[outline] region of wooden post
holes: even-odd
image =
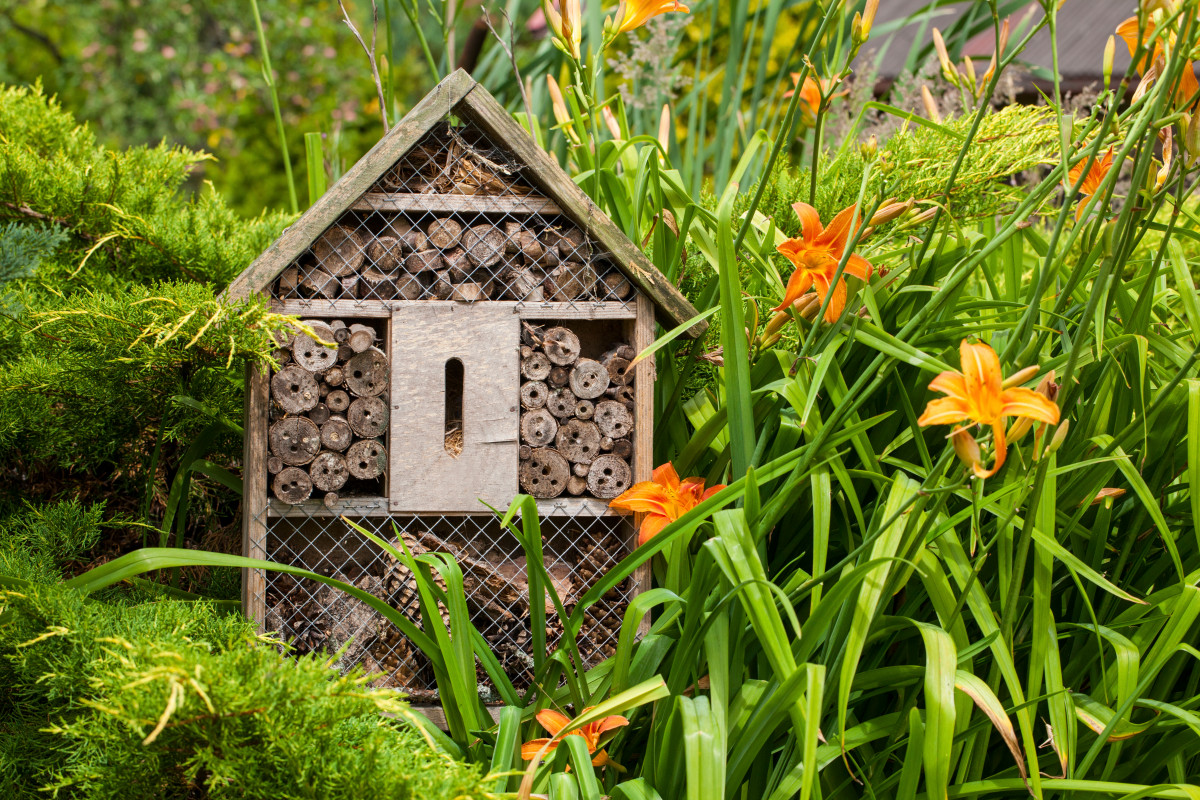
[[[245,379],[244,453],[243,462],[243,531],[242,552],[245,557],[266,559],[267,514],[268,406],[269,376],[266,367],[247,364]],[[265,614],[265,576],[261,570],[242,569],[242,603],[244,613],[258,624],[261,630]]]
[[[632,484],[650,480],[654,468],[653,439],[655,360],[652,355],[635,365],[633,379],[635,394],[635,404],[633,440]],[[636,296],[636,318],[626,323],[627,331],[627,341],[631,341],[635,352],[640,353],[653,343],[655,331],[655,306],[645,294],[638,292]],[[651,565],[647,561],[633,572],[633,595],[650,590],[652,578]],[[637,547],[637,531],[645,514],[635,514],[635,523],[630,542],[630,549]],[[649,633],[650,620],[648,615],[638,630],[643,636]]]

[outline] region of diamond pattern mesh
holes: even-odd
[[[545,303],[632,302],[634,289],[602,250],[551,201],[535,191],[513,159],[472,126],[442,123],[428,133],[273,283],[273,296],[285,300],[450,300],[469,302],[488,300]]]
[[[453,554],[463,572],[466,598],[473,624],[491,645],[507,675],[519,691],[529,687],[533,679],[530,620],[524,556],[515,539],[490,516],[362,516],[355,523],[392,542],[399,533],[414,554],[432,551]],[[370,672],[382,674],[374,685],[404,689],[415,702],[436,702],[436,687],[428,659],[380,615],[365,604],[318,582],[279,573],[262,572],[265,597],[251,599],[265,604],[264,628],[292,641],[298,652],[336,651],[349,643],[338,666],[361,664]],[[265,549],[266,558],[282,564],[297,565],[352,584],[390,603],[421,627],[418,597],[412,575],[389,555],[335,516],[274,516],[265,517],[265,541],[251,544]],[[631,527],[629,516],[551,516],[567,510],[546,508],[541,519],[546,564],[556,590],[570,612],[580,597],[627,553]],[[626,606],[635,590],[628,578],[588,610],[578,641],[587,669],[614,652]],[[547,598],[547,644],[552,649],[563,631]],[[494,685],[481,666],[476,665],[480,694],[486,701],[499,700]]]

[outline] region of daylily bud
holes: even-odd
[[[1189,167],[1200,155],[1200,111],[1189,114],[1184,114],[1184,134],[1182,146],[1188,155]]]
[[[856,11],[852,22],[851,33],[851,46],[855,52],[866,40],[863,30],[863,21],[860,13]]]
[[[867,162],[873,161],[878,151],[878,142],[876,136],[872,134],[865,142],[860,145],[860,153]]]
[[[1092,506],[1103,504],[1107,507],[1111,508],[1114,500],[1126,494],[1126,490],[1121,488],[1111,487],[1107,487],[1101,489],[1093,499],[1089,505]]]
[[[927,85],[922,84],[921,89],[921,96],[928,118],[936,123],[941,123],[942,119],[936,103]]]
[[[790,315],[786,310],[775,313],[769,321],[764,331],[764,339],[768,339],[780,332],[791,319]]]
[[[882,205],[876,212],[869,221],[868,225],[875,226],[882,225],[892,221],[907,213],[913,207],[915,200],[912,198],[903,203],[891,202]]]
[[[1173,127],[1166,127],[1160,135],[1163,141],[1162,148],[1163,163],[1157,173],[1155,181],[1154,190],[1156,193],[1162,188],[1169,176],[1171,171],[1173,156]]]
[[[553,0],[543,0],[543,11],[549,27],[554,34],[554,45],[565,53],[578,61],[581,57],[580,49],[582,33],[582,16],[580,0],[562,0],[562,14],[554,6]]]
[[[972,472],[979,472],[982,468],[982,462],[980,449],[978,443],[968,428],[960,428],[952,434],[950,438],[956,454],[960,461]]]
[[[1111,84],[1111,80],[1115,55],[1115,37],[1110,35],[1106,43],[1103,54],[1103,85],[1106,90]]]
[[[940,32],[937,28],[932,28],[932,34],[933,42],[941,65],[944,77],[950,82],[956,86],[959,84],[960,76],[951,61],[943,39]]]
[[[1036,365],[1031,365],[1007,377],[1002,384],[1002,388],[1007,389],[1015,386],[1019,386],[1025,383],[1038,373],[1040,367]]]
[[[923,224],[932,220],[938,212],[938,208],[935,206],[925,210],[905,222],[903,228],[911,228]]]
[[[820,309],[821,301],[814,292],[808,292],[793,303],[793,307],[798,315],[811,323],[815,318]]]
[[[1000,60],[1002,60],[1006,48],[1009,35],[1009,21],[1006,17],[1002,24],[998,42],[998,46],[992,57],[988,70],[984,74],[982,81],[983,85],[988,85],[992,78]]]
[[[1045,455],[1049,455],[1056,452],[1060,449],[1066,438],[1069,430],[1069,420],[1064,419],[1056,429],[1052,438],[1045,451]]]
[[[769,336],[765,336],[760,340],[759,345],[760,350],[768,348],[772,346],[782,338],[782,332],[777,332]]]
[[[669,105],[664,103],[660,117],[658,131],[658,141],[662,149],[663,157],[669,152],[670,144],[670,133],[672,120]]]
[[[969,84],[969,88],[972,94],[976,94],[978,90],[978,85],[975,72],[973,65],[973,61],[970,57],[966,57],[963,62],[964,66],[964,71]]]
[[[618,122],[610,107],[606,105],[601,110],[603,121],[613,139],[620,142],[623,138]]]
[[[866,41],[869,37],[875,16],[877,12],[879,4],[879,0],[867,0],[862,15],[862,41]]]

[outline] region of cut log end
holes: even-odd
[[[546,331],[544,338],[544,350],[549,360],[554,364],[560,366],[569,366],[575,363],[579,357],[581,349],[579,337],[573,332],[563,327],[555,327]]]
[[[290,504],[299,504],[310,497],[313,489],[313,484],[308,473],[298,467],[288,467],[277,474],[272,484],[273,494],[281,501]]]
[[[595,496],[602,499],[613,499],[621,494],[631,486],[632,471],[628,463],[614,455],[606,454],[595,459],[591,465],[587,479],[589,491]]]
[[[532,451],[530,459],[521,463],[519,471],[519,480],[522,490],[535,498],[546,499],[557,497],[565,491],[570,475],[570,468],[566,459],[555,450],[548,448],[537,448]]]
[[[520,425],[521,442],[535,448],[544,447],[554,441],[558,431],[558,421],[545,407],[529,411],[521,416]]]
[[[347,469],[352,476],[361,479],[374,479],[383,474],[387,465],[387,454],[385,448],[377,441],[369,439],[353,443],[347,452],[346,457]]]

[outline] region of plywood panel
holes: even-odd
[[[428,302],[394,308],[392,322],[392,374],[390,451],[391,467],[390,511],[394,512],[487,512],[481,501],[505,509],[517,492],[519,405],[519,319],[510,308],[491,304],[468,305],[449,302]],[[457,357],[463,364],[462,451],[456,458],[445,448],[446,392],[446,363]]]

